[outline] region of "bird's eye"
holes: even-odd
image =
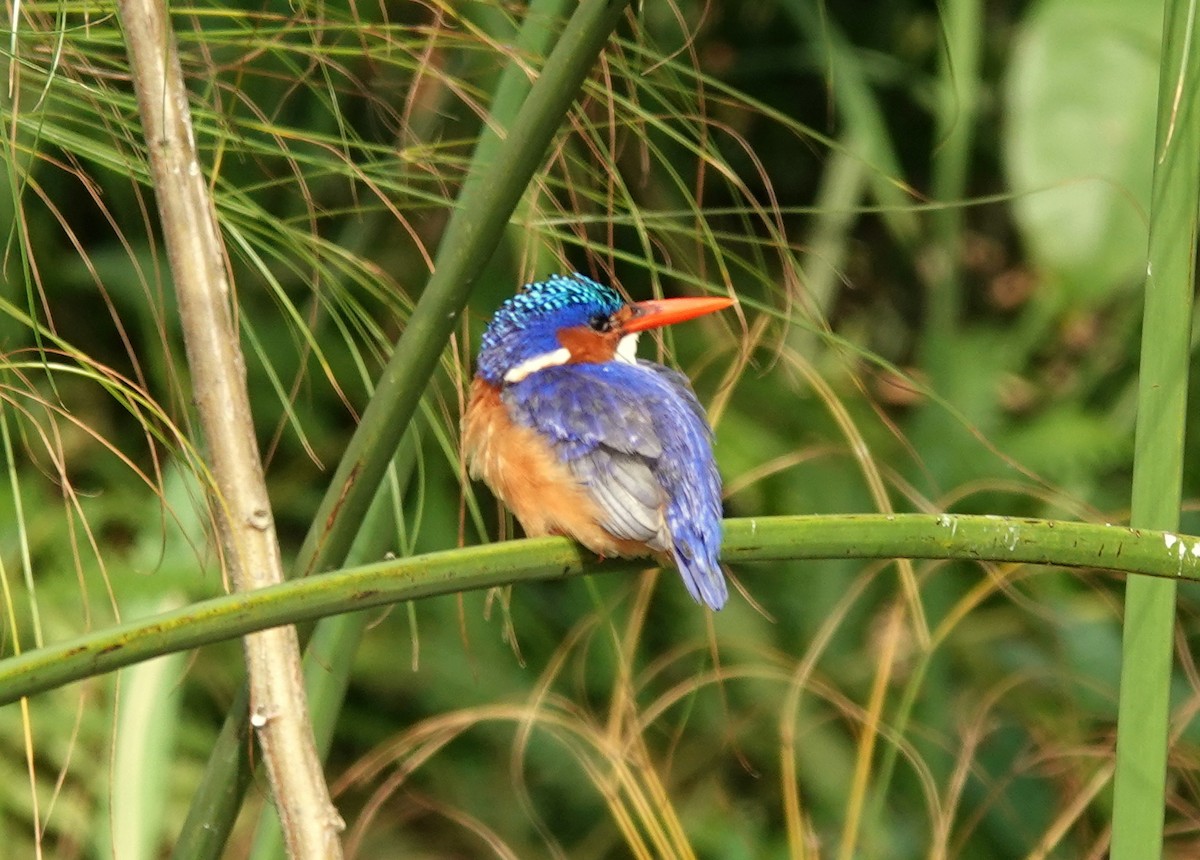
[[[599,333],[607,333],[611,331],[613,327],[613,322],[611,316],[602,314],[595,314],[589,318],[588,323],[590,328]]]

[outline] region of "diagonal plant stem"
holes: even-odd
[[[1165,5],[1141,356],[1131,518],[1133,526],[1174,530],[1179,522],[1187,401],[1191,309],[1195,276],[1200,176],[1200,103],[1200,31],[1195,0],[1169,0]],[[1175,582],[1134,578],[1127,583],[1117,736],[1112,858],[1119,860],[1160,857],[1162,846],[1173,638],[1175,634]]]
[[[326,492],[294,567],[300,576],[342,565],[389,462],[411,420],[429,380],[467,302],[476,279],[487,265],[515,208],[596,59],[628,5],[628,0],[585,0],[578,5],[509,128],[490,128],[483,134],[437,254],[434,272],[415,308]],[[208,767],[225,771],[224,777],[206,773],[206,782],[216,786],[213,796],[221,796],[220,786],[244,780],[244,775],[232,772],[242,760],[221,748],[215,750]],[[178,860],[211,856],[206,849],[192,853],[176,851]],[[498,92],[496,98],[515,99],[516,93]],[[232,742],[238,732],[228,731],[222,735]],[[536,7],[545,15],[550,7],[543,2]],[[222,840],[203,840],[210,849]]]
[[[119,8],[148,149],[154,188],[176,291],[197,408],[208,446],[226,562],[237,590],[248,591],[283,582],[282,563],[252,422],[242,354],[232,316],[221,240],[193,138],[188,96],[165,6],[155,0],[120,0]],[[343,824],[331,802],[314,745],[300,669],[299,644],[293,626],[260,631],[243,639],[250,689],[249,706],[291,857],[318,860],[341,857],[338,834]]]
[[[522,58],[540,58],[549,54],[557,34],[557,23],[567,17],[571,0],[531,0],[512,47],[517,61],[508,63],[500,75],[488,111],[488,125],[482,130],[466,175],[489,168],[502,142],[501,131],[510,127],[532,85]],[[348,684],[353,662],[367,623],[366,613],[320,619],[305,650],[304,667],[314,733],[322,759],[326,756]],[[382,512],[388,493],[381,487],[362,527],[358,528],[353,551],[342,563],[358,563],[381,557],[394,543],[396,524]],[[397,493],[406,485],[419,452],[414,431],[414,422],[410,421],[392,471]],[[272,858],[278,856],[281,836],[275,817],[261,816],[251,858]],[[223,825],[203,828],[208,832],[223,829]],[[410,129],[419,138],[418,128]]]
[[[373,617],[368,611],[322,618],[306,645],[303,664],[314,736],[319,755],[324,760],[332,743],[336,722],[344,701],[359,643]],[[401,500],[415,468],[420,449],[414,429],[410,428],[403,440],[395,458],[388,481],[382,484],[369,510],[347,560],[348,564],[363,564],[382,558],[395,544]],[[261,814],[250,857],[279,857],[283,848],[283,836],[277,816]],[[189,828],[200,831],[205,839],[227,830],[223,822],[232,822],[237,816],[221,809],[219,796],[212,805],[218,814],[210,825]],[[234,761],[232,770],[234,774],[244,763]],[[193,831],[188,838],[198,838]]]
[[[571,18],[512,124],[482,157],[476,157],[439,246],[434,271],[404,330],[339,464],[297,560],[297,572],[305,575],[339,563],[345,556],[392,455],[413,414],[445,346],[456,327],[478,276],[483,272],[513,212],[600,51],[625,10],[628,0],[584,0]]]

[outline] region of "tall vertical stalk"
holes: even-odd
[[[148,151],[154,189],[178,303],[196,405],[206,442],[216,493],[217,517],[226,549],[225,560],[237,590],[250,590],[283,582],[283,568],[250,408],[244,361],[234,324],[220,233],[195,145],[187,91],[166,7],[157,0],[120,0],[119,7]],[[331,802],[314,744],[300,669],[299,643],[294,626],[282,626],[246,636],[243,640],[250,692],[249,705],[290,857],[329,860],[342,857],[338,834],[343,825]]]
[[[1182,477],[1191,312],[1197,235],[1197,206],[1200,195],[1200,54],[1196,0],[1168,0],[1165,9],[1142,343],[1131,521],[1133,526],[1169,530],[1178,528]],[[1134,576],[1127,583],[1117,741],[1112,859],[1139,860],[1161,856],[1176,582]]]

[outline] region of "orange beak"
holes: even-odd
[[[633,314],[621,327],[622,333],[633,333],[684,321],[725,309],[734,304],[733,299],[722,297],[689,297],[644,301],[628,305]]]

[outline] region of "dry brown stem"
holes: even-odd
[[[230,294],[219,231],[194,142],[188,99],[174,38],[164,6],[156,0],[118,0],[149,153],[153,182],[178,301],[196,402],[211,461],[227,563],[236,589],[248,590],[283,581],[282,564],[250,412],[244,364],[230,305]],[[327,860],[341,856],[338,834],[344,825],[331,802],[313,740],[301,672],[296,630],[290,626],[248,635],[244,640],[251,692],[251,721],[256,730],[291,858]]]

